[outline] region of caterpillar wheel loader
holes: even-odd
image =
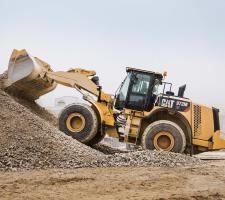
[[[199,151],[205,151],[225,148],[225,140],[221,138],[220,124],[219,119],[219,110],[213,107],[208,107],[194,102],[184,96],[185,85],[179,88],[178,94],[172,93],[172,83],[163,82],[167,73],[161,73],[133,68],[126,68],[127,75],[114,96],[104,92],[94,71],[77,68],[72,69],[68,71],[60,71],[56,72],[52,71],[50,65],[38,58],[30,56],[25,50],[14,50],[9,61],[8,72],[8,77],[5,81],[5,89],[9,92],[31,100],[36,100],[41,96],[55,89],[57,84],[61,84],[65,86],[73,88],[80,92],[87,104],[79,103],[75,103],[68,106],[63,110],[59,116],[59,129],[67,135],[87,145],[92,145],[101,141],[107,135],[116,138],[120,141],[140,145],[145,149],[171,151],[180,153],[184,152],[193,154]],[[159,87],[163,88],[161,93]]]

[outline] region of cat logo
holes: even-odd
[[[159,106],[164,107],[178,111],[185,112],[187,112],[189,110],[190,106],[190,102],[174,99],[162,97],[162,98],[159,99]]]
[[[163,107],[173,108],[174,106],[175,100],[167,99],[163,98],[165,99],[162,99],[161,104],[162,108]]]

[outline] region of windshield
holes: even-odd
[[[125,79],[121,85],[121,86],[117,94],[116,95],[116,99],[115,108],[121,110],[119,109],[123,109],[125,105],[125,103],[127,96],[129,86],[131,77],[131,75],[129,72],[127,76]]]
[[[133,75],[132,82],[133,80],[132,88],[131,92],[136,93],[143,94],[147,94],[149,86],[149,81],[150,77],[148,75],[142,74],[136,74],[138,75]]]

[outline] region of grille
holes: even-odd
[[[201,133],[201,107],[198,105],[194,105],[194,135],[200,135]]]

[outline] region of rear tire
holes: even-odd
[[[153,149],[168,151],[180,153],[183,153],[185,149],[186,145],[186,139],[185,135],[183,131],[176,123],[166,120],[161,120],[154,122],[148,126],[147,127],[144,132],[142,136],[142,145],[144,149],[155,150]]]
[[[59,118],[59,129],[67,135],[72,137],[85,144],[89,144],[90,141],[96,136],[98,129],[98,120],[97,116],[95,112],[89,105],[83,104],[73,104],[68,106],[60,113]]]

